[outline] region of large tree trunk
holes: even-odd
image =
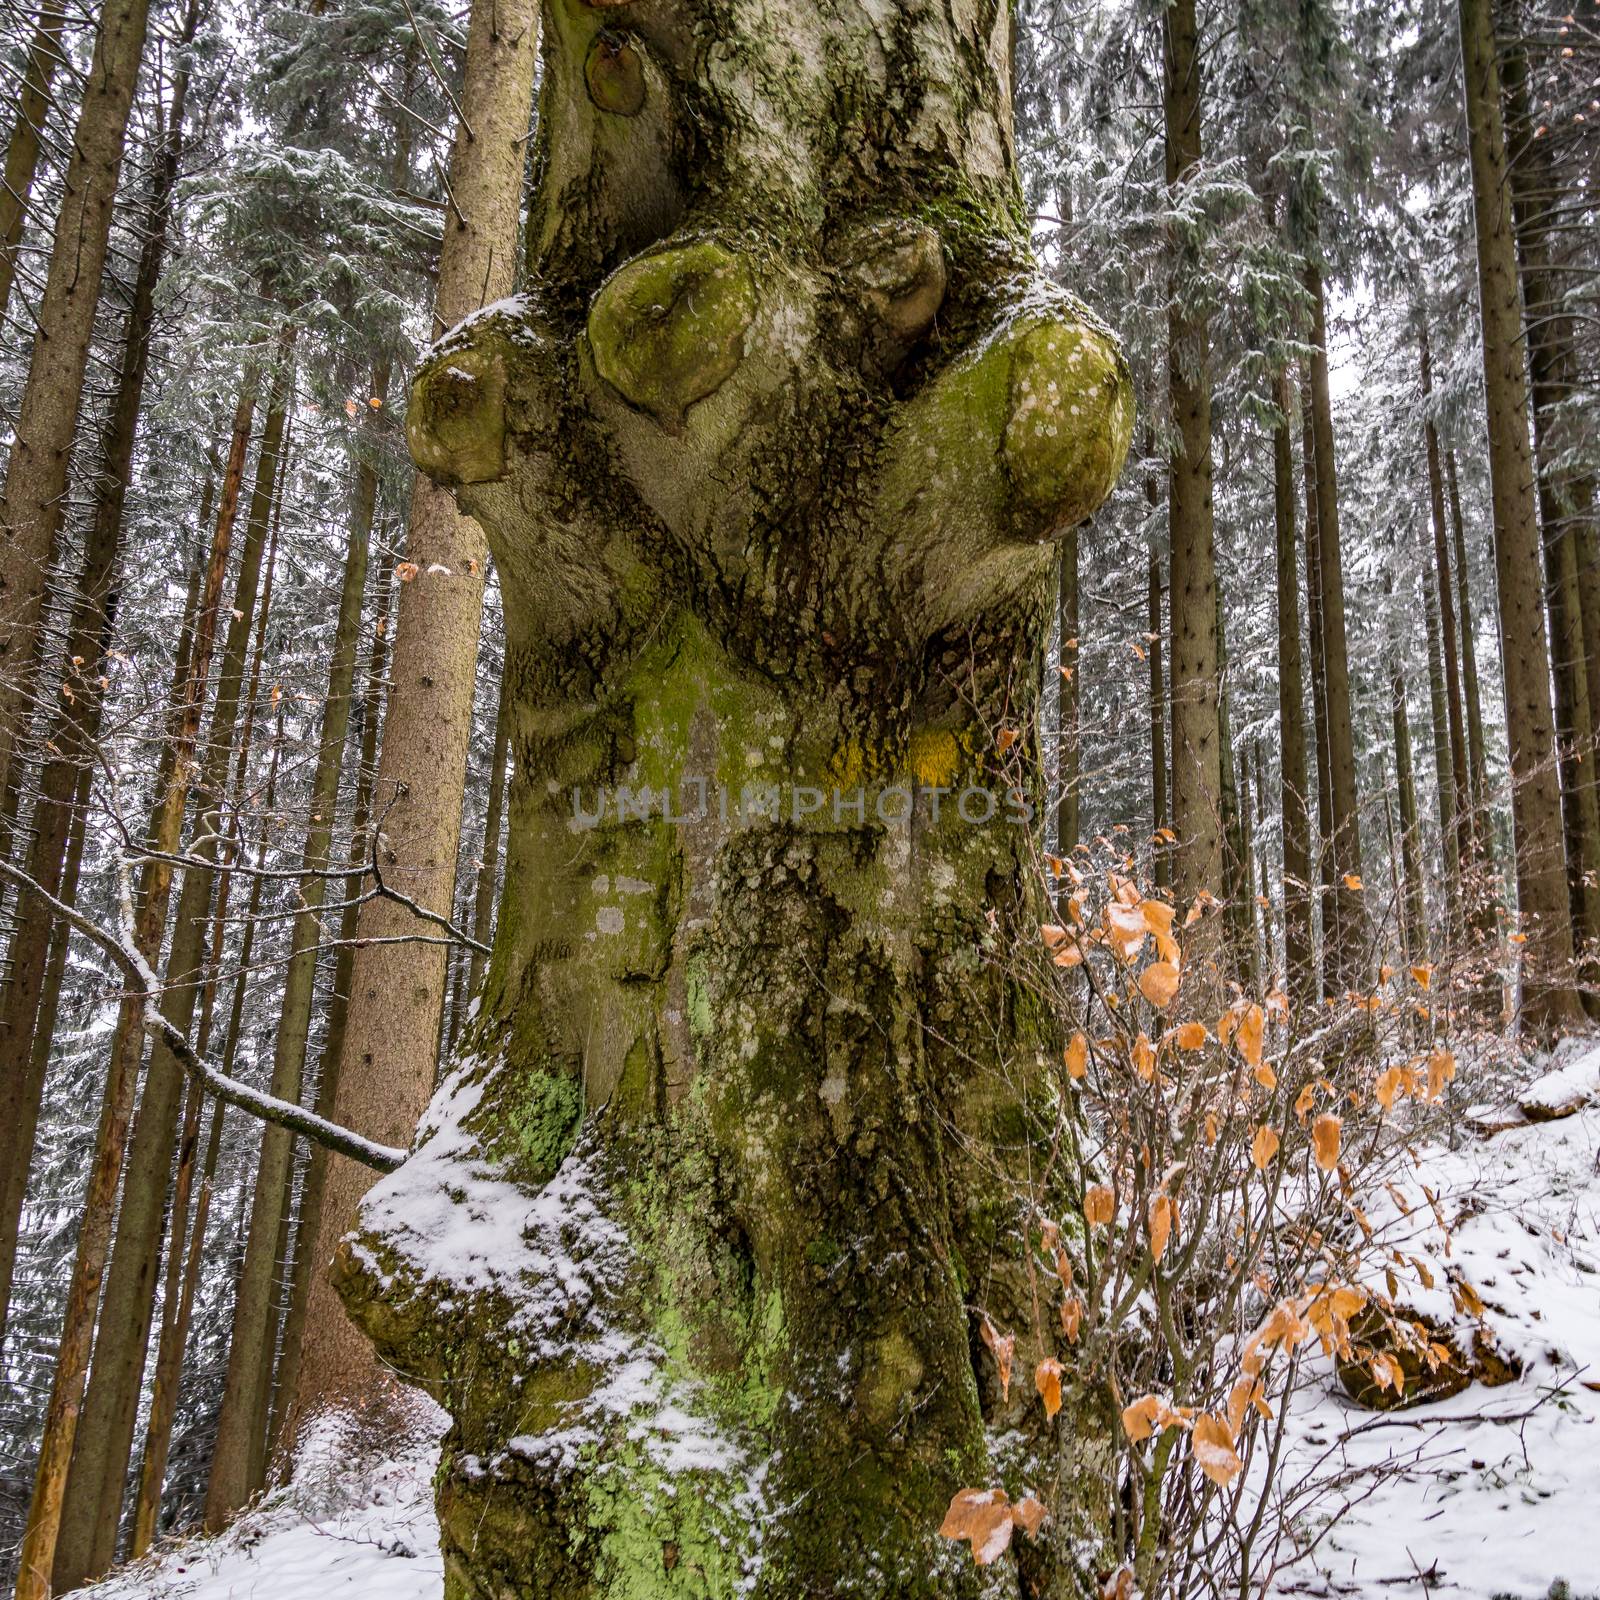
[[[1326,712],[1329,799],[1331,808],[1332,892],[1337,905],[1332,966],[1341,987],[1361,988],[1367,963],[1367,923],[1360,885],[1362,866],[1353,721],[1345,615],[1341,531],[1327,354],[1323,279],[1315,261],[1307,260],[1304,279],[1312,309],[1310,337],[1309,382],[1311,433],[1314,449],[1322,653],[1321,670]]]
[[[148,20],[148,0],[109,0],[98,16],[95,48],[75,129],[28,373],[15,424],[15,436],[0,504],[0,793],[6,786],[15,747],[31,712],[45,593],[64,513],[68,475],[111,230],[114,200]]]
[[[1009,11],[1002,5],[901,4],[890,35],[866,5],[736,13],[719,0],[549,8],[529,295],[447,338],[416,380],[407,424],[413,452],[487,528],[506,594],[514,772],[505,898],[479,1016],[405,1166],[370,1192],[334,1270],[347,1304],[388,1358],[453,1408],[438,1497],[451,1596],[708,1593],[975,1596],[996,1586],[935,1533],[951,1492],[966,1482],[1040,1483],[1056,1516],[1029,1581],[1054,1594],[1092,1583],[1092,1506],[1104,1504],[1105,1417],[1088,1412],[1047,1442],[1019,1384],[1005,1401],[971,1308],[1026,1329],[1025,1206],[1004,1165],[1026,1157],[1026,1099],[1059,1041],[1009,963],[1015,939],[1037,940],[1036,838],[1005,801],[1024,750],[1036,775],[1041,653],[1054,598],[1055,540],[1094,510],[1119,470],[1132,428],[1131,385],[1110,336],[1034,271],[1018,211],[1008,112]]]
[[[8,308],[32,186],[43,145],[43,130],[51,103],[50,88],[61,57],[66,13],[61,0],[43,0],[38,12],[14,120],[6,147],[3,176],[0,180],[0,320]]]
[[[1298,1003],[1314,1003],[1317,993],[1311,923],[1311,877],[1307,745],[1299,603],[1299,574],[1291,432],[1292,394],[1286,368],[1277,375],[1273,400],[1283,418],[1274,431],[1274,499],[1283,871],[1285,982]]]
[[[1436,424],[1431,411],[1432,393],[1431,354],[1426,324],[1419,322],[1420,377],[1424,408],[1423,425],[1433,539],[1433,562],[1428,567],[1428,589],[1438,606],[1443,706],[1449,744],[1438,764],[1441,826],[1445,834],[1444,850],[1452,933],[1458,939],[1461,933],[1462,882],[1474,859],[1474,814],[1457,642],[1455,597],[1452,584],[1441,455]],[[1436,724],[1436,756],[1441,742]],[[1435,678],[1430,662],[1430,688]]]
[[[1057,808],[1057,848],[1063,857],[1070,855],[1080,841],[1081,798],[1080,793],[1081,747],[1080,686],[1078,674],[1080,621],[1080,569],[1077,532],[1075,528],[1061,542],[1058,615],[1060,704],[1058,754],[1060,797]]]
[[[451,913],[488,550],[482,529],[438,486],[419,474],[413,492],[394,647],[394,665],[373,809],[383,836],[377,859],[388,880],[436,916]],[[511,290],[537,37],[533,0],[475,0],[468,34],[462,112],[450,163],[450,204],[440,260],[435,315],[441,328]],[[405,1145],[437,1082],[440,1018],[449,968],[438,928],[396,902],[382,898],[362,908],[359,939],[414,941],[364,944],[356,949],[333,1116],[385,1143]],[[320,1271],[312,1279],[295,1407],[302,1419],[323,1404],[362,1404],[381,1392],[386,1376],[365,1339],[341,1316],[337,1299]],[[318,1231],[306,1244],[318,1266],[328,1261],[372,1178],[370,1170],[344,1158],[329,1160]]]
[[[1301,376],[1302,464],[1305,500],[1307,628],[1317,777],[1316,903],[1321,911],[1321,946],[1316,978],[1324,994],[1336,991],[1336,953],[1339,946],[1339,899],[1334,892],[1333,817],[1329,717],[1326,682],[1316,462],[1309,377]]]
[[[1172,746],[1172,825],[1176,835],[1173,885],[1179,902],[1186,905],[1203,891],[1220,900],[1224,893],[1221,760],[1218,737],[1217,597],[1214,548],[1209,333],[1206,316],[1189,308],[1192,291],[1178,262],[1168,314],[1169,395],[1179,446],[1169,462],[1169,589]],[[1164,15],[1163,38],[1166,179],[1174,190],[1201,161],[1201,64],[1193,0],[1176,0]]]
[[[1582,1016],[1573,982],[1573,936],[1568,904],[1563,831],[1541,586],[1540,540],[1528,430],[1528,392],[1521,347],[1520,307],[1492,0],[1459,0],[1465,95],[1475,209],[1483,354],[1507,729],[1510,753],[1518,908],[1528,941],[1523,948],[1524,1015],[1531,1032],[1540,1037],[1579,1024]]]

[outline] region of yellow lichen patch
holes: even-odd
[[[470,484],[494,481],[506,475],[506,373],[503,355],[494,348],[471,347],[436,357],[414,378],[406,418],[407,445],[416,466],[445,484]]]
[[[919,729],[911,735],[907,757],[907,771],[918,783],[926,787],[948,787],[959,773],[962,753],[957,738],[947,730]]]
[[[597,372],[629,403],[653,416],[671,432],[679,431],[690,406],[716,391],[736,369],[744,354],[744,338],[757,310],[755,288],[746,262],[715,242],[706,241],[645,255],[626,263],[598,290],[588,318],[587,335]]]
[[[1047,519],[1044,534],[1080,523],[1100,505],[1114,484],[1130,445],[1133,420],[1131,382],[1114,340],[1087,324],[1054,319],[1032,328],[1015,343],[1011,368],[1010,415],[1004,434],[1003,455],[1012,484],[1025,505]]]

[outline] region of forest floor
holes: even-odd
[[[1425,1264],[1434,1287],[1422,1290],[1415,1267],[1404,1273],[1400,1300],[1463,1338],[1486,1328],[1499,1351],[1521,1363],[1521,1377],[1493,1388],[1476,1383],[1447,1400],[1385,1415],[1359,1408],[1345,1395],[1328,1360],[1313,1359],[1291,1417],[1282,1484],[1339,1479],[1339,1489],[1318,1495],[1300,1531],[1315,1547],[1279,1577],[1271,1593],[1282,1596],[1575,1600],[1598,1593],[1595,1494],[1600,1481],[1600,1048],[1565,1047],[1534,1094],[1553,1105],[1587,1095],[1586,1108],[1557,1120],[1522,1123],[1503,1108],[1473,1107],[1458,1122],[1457,1142],[1419,1147],[1412,1173],[1364,1200],[1367,1216],[1385,1244]],[[373,1454],[332,1428],[317,1433],[303,1450],[292,1481],[218,1538],[178,1541],[85,1594],[99,1600],[439,1600],[443,1580],[430,1487],[444,1415],[420,1399],[415,1434],[401,1449]],[[1483,1302],[1480,1316],[1460,1304],[1463,1279]],[[1424,1180],[1434,1192],[1438,1209],[1419,1192]],[[1507,1123],[1487,1135],[1468,1126]]]

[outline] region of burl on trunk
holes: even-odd
[[[1027,1324],[1024,1177],[1055,1024],[1007,954],[1037,923],[1030,749],[1058,537],[1094,511],[1120,471],[1132,427],[1131,385],[1113,336],[1033,267],[1016,180],[1009,103],[1010,16],[1003,1],[555,0],[546,6],[540,143],[525,295],[472,316],[431,351],[411,390],[411,452],[486,528],[504,586],[515,781],[505,894],[482,1003],[406,1165],[374,1189],[334,1268],[348,1306],[392,1362],[430,1387],[454,1417],[438,1487],[451,1596],[1068,1594],[1092,1558],[1097,1418],[1049,1436],[1025,1375],[1004,1401],[976,1309]],[[1055,1514],[1040,1543],[983,1572],[935,1530],[955,1487],[1034,1486]]]

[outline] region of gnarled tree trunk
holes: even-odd
[[[450,1595],[978,1595],[995,1582],[935,1531],[953,1489],[969,1483],[1035,1484],[1055,1513],[1054,1536],[1025,1553],[1041,1592],[1072,1592],[1107,1454],[1102,1415],[1045,1437],[1019,1383],[1005,1401],[970,1308],[1026,1329],[1025,1205],[1006,1168],[1028,1157],[1027,1101],[1059,1041],[1007,950],[1036,936],[1035,833],[1013,820],[1044,794],[1017,758],[1031,754],[1058,539],[1095,509],[1120,469],[1133,424],[1130,383],[1112,337],[1032,267],[1018,201],[1008,109],[1009,13],[997,0],[781,9],[704,0],[595,6],[547,4],[539,169],[526,297],[475,317],[441,343],[415,382],[407,424],[413,453],[487,530],[506,593],[508,714],[515,757],[505,897],[481,1007],[406,1165],[372,1189],[333,1269],[347,1305],[393,1363],[427,1383],[453,1413],[438,1491]]]

